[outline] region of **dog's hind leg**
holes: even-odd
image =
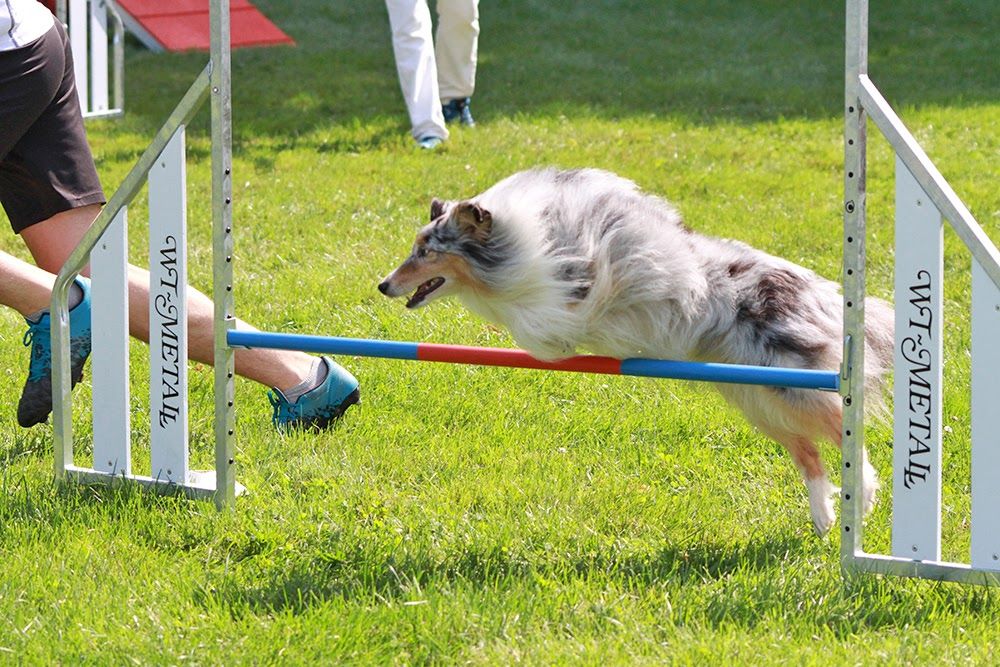
[[[876,471],[869,461],[866,449],[862,447],[862,486],[863,512],[866,517],[874,505],[880,485]],[[827,421],[827,431],[829,439],[840,449],[842,444],[841,415],[838,407],[837,415],[830,415]]]
[[[839,404],[816,400],[811,394],[795,394],[784,390],[778,391],[767,388],[732,385],[728,386],[719,385],[719,389],[728,400],[742,410],[749,421],[769,437],[781,444],[790,454],[796,467],[800,472],[808,492],[811,517],[816,533],[821,536],[825,535],[836,520],[833,497],[840,491],[830,481],[816,442],[828,435],[828,430],[835,420],[839,423]]]
[[[818,448],[813,440],[805,436],[786,433],[778,433],[768,429],[767,434],[783,445],[790,454],[796,466],[802,475],[809,497],[810,512],[815,531],[821,537],[827,533],[836,519],[833,498],[840,490],[830,482]]]

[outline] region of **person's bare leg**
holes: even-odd
[[[64,211],[22,230],[21,237],[39,267],[53,274],[57,274],[68,257],[78,244],[101,210],[101,205],[90,205]],[[82,272],[86,277],[90,274],[88,265]]]
[[[23,230],[21,235],[40,269],[56,274],[101,210],[100,205],[91,205],[63,212]],[[242,349],[235,352],[236,371],[239,375],[282,390],[290,388],[303,381],[308,375],[315,357],[300,352],[258,349]],[[214,364],[214,303],[205,295],[189,285],[188,290],[188,327],[189,356],[193,359],[209,365]],[[129,313],[130,333],[144,341],[149,341],[149,274],[147,270],[129,265]],[[254,330],[248,323],[237,320],[237,328]],[[89,276],[89,268],[82,273]]]
[[[27,317],[43,309],[48,307],[55,278],[52,274],[4,252],[0,253],[0,302],[16,310],[23,316]]]
[[[287,389],[301,382],[308,374],[315,357],[301,352],[260,349],[237,349],[235,356],[237,374],[280,389]],[[188,285],[188,342],[190,358],[210,365],[214,363],[214,304],[206,295]],[[149,271],[129,264],[129,307],[130,334],[145,341],[149,341]],[[244,330],[256,330],[251,325],[237,319],[237,328]]]

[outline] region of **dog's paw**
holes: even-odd
[[[840,490],[831,484],[827,478],[823,477],[805,481],[809,494],[810,512],[816,534],[821,537],[825,536],[833,525],[836,519],[833,497]]]
[[[866,458],[864,462],[863,471],[863,512],[866,517],[875,504],[880,486],[875,469],[871,465]]]
[[[818,503],[811,503],[811,514],[814,528],[817,536],[824,537],[833,525],[836,519],[834,508],[834,501],[828,498]]]

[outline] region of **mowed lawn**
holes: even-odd
[[[250,490],[229,513],[201,503],[117,489],[54,487],[50,426],[19,430],[13,411],[28,366],[21,318],[7,309],[0,316],[0,390],[8,398],[0,415],[0,664],[945,664],[994,663],[1000,600],[992,589],[896,579],[842,580],[837,539],[813,535],[804,488],[785,451],[753,430],[705,384],[341,358],[361,380],[363,401],[331,432],[282,436],[273,431],[263,387],[237,383],[239,480]],[[396,79],[385,11],[380,2],[261,1],[257,4],[298,42],[296,47],[233,52],[237,313],[267,330],[513,347],[508,334],[446,301],[412,313],[376,292],[377,282],[407,253],[416,229],[427,219],[430,197],[469,197],[516,170],[542,165],[609,168],[672,200],[696,230],[743,240],[837,280],[841,261],[843,10],[838,2],[718,1],[484,2],[475,130],[459,128],[440,150],[421,153],[412,142]],[[993,239],[1000,240],[1000,6],[992,0],[934,2],[873,2],[870,73]],[[969,538],[969,258],[953,233],[947,232],[944,557],[966,561]],[[105,189],[112,193],[206,60],[205,54],[151,54],[131,42],[127,51],[127,117],[88,125]],[[870,293],[892,298],[892,154],[872,126],[869,177]],[[210,291],[208,109],[189,131],[190,281]],[[885,551],[890,540],[891,428],[871,424],[866,435],[885,490],[868,524],[867,548]],[[211,467],[211,374],[204,366],[191,365],[192,457],[196,467]],[[131,362],[137,469],[148,471],[147,348],[136,342]],[[80,461],[89,461],[89,383],[75,389]],[[132,262],[146,264],[144,194],[130,212]],[[27,258],[19,240],[7,233],[0,248]]]

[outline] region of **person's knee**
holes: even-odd
[[[436,4],[436,9],[439,21],[449,23],[453,25],[460,25],[471,26],[478,31],[478,22],[479,16],[477,0],[439,0]]]
[[[92,225],[102,208],[101,204],[92,204],[63,211],[22,230],[20,234],[33,257],[37,266],[51,273],[58,273],[69,256]]]
[[[390,27],[394,40],[405,39],[414,39],[429,38],[431,30],[431,15],[426,3],[407,2],[403,3],[386,3],[389,11]]]

